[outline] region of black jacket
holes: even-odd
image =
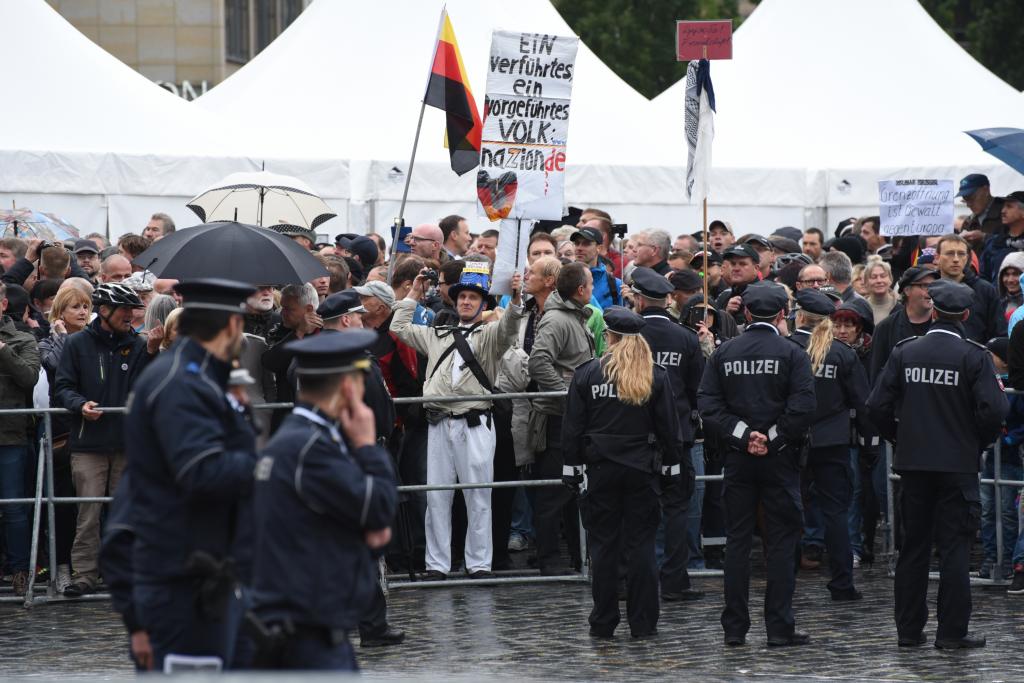
[[[714,433],[729,447],[746,453],[751,431],[757,431],[767,436],[769,454],[780,452],[789,446],[801,443],[805,437],[816,407],[813,375],[808,356],[800,346],[781,336],[775,327],[766,323],[752,323],[741,336],[725,342],[710,358],[698,393],[698,408],[705,430]]]
[[[964,339],[957,325],[937,321],[925,336],[902,341],[897,345],[867,401],[870,417],[884,438],[895,443],[894,470],[978,473],[981,451],[996,438],[1009,408],[1007,399],[998,382],[993,364],[985,347]]]
[[[896,306],[887,318],[877,325],[872,340],[872,349],[870,365],[871,370],[869,380],[873,386],[896,344],[903,340],[911,337],[925,334],[931,326],[931,319],[921,323],[912,323],[908,318],[904,307]]]
[[[652,393],[647,403],[641,406],[628,405],[619,399],[612,383],[605,378],[604,365],[609,356],[588,361],[576,369],[569,386],[562,426],[562,443],[565,466],[577,466],[608,460],[641,471],[657,474],[661,468],[677,465],[684,450],[671,386],[664,368],[654,364]]]
[[[102,329],[101,322],[98,317],[80,332],[70,335],[65,341],[58,368],[54,395],[60,406],[72,412],[70,445],[72,452],[111,452],[124,450],[123,429],[123,415],[107,413],[94,422],[81,417],[82,406],[89,401],[96,401],[100,407],[124,406],[136,380],[154,357],[148,354],[146,339],[133,332],[124,335],[116,336]]]
[[[965,335],[970,340],[983,344],[993,337],[1006,336],[1007,330],[1007,321],[1003,313],[998,292],[992,283],[981,278],[971,270],[965,272],[964,278],[962,282],[974,290],[974,299],[970,307],[970,316],[963,324]]]
[[[144,629],[136,613],[133,595],[133,572],[132,553],[135,540],[135,533],[131,521],[131,494],[130,477],[126,473],[121,478],[111,504],[104,529],[99,559],[99,566],[105,583],[110,593],[114,609],[121,617],[128,633],[131,634]]]
[[[655,363],[665,368],[673,393],[683,441],[692,444],[695,438],[695,417],[697,393],[704,369],[704,359],[696,333],[677,323],[664,308],[648,308],[641,314],[646,323],[640,332],[651,348]]]
[[[855,351],[843,342],[834,339],[825,357],[815,374],[815,394],[817,406],[813,414],[809,443],[810,448],[817,448],[850,444],[851,430],[851,411],[863,420],[865,415],[864,404],[869,390],[866,373]],[[797,329],[790,339],[806,350],[812,333],[803,329]]]

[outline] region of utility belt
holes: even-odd
[[[243,630],[253,640],[256,650],[254,669],[275,669],[284,667],[283,659],[286,648],[290,641],[297,639],[317,640],[326,645],[333,647],[349,641],[349,631],[345,629],[333,629],[323,626],[295,623],[289,618],[275,618],[265,622],[254,611],[246,612]]]
[[[456,414],[449,412],[430,409],[427,409],[426,414],[428,423],[432,425],[439,424],[443,419],[461,420],[465,420],[468,427],[480,427],[485,421],[489,430],[492,426],[492,418],[490,410],[470,410],[461,414]]]

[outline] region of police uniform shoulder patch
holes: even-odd
[[[193,361],[185,365],[185,371],[190,374],[196,374],[196,375],[200,374],[200,366],[197,362]]]
[[[899,341],[895,344],[895,347],[897,347],[911,341],[915,340],[919,338],[918,336],[912,336],[903,339]]]

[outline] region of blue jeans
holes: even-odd
[[[512,505],[511,534],[517,534],[527,539],[532,539],[533,535],[532,518],[532,504],[528,493],[533,490],[528,488],[517,488],[513,497]]]
[[[689,556],[688,569],[705,569],[702,552],[701,541],[701,528],[703,504],[706,482],[696,480],[694,492],[689,503],[688,514],[687,541],[689,548]],[[693,444],[691,451],[691,459],[696,477],[705,475],[704,462],[704,455],[703,442]]]
[[[1011,487],[1004,486],[1000,489],[1001,509],[998,515],[1001,519],[1003,546],[1003,567],[1009,567],[1014,552],[1013,547],[1018,537],[1018,507],[1016,503],[1017,490]],[[982,511],[981,537],[986,561],[993,563],[997,560],[995,486],[982,484],[980,488]],[[1022,471],[1019,447],[1002,445],[1001,458],[1000,478],[1004,480],[1021,480]],[[985,450],[982,472],[982,478],[990,479],[994,477],[994,453],[992,449]]]
[[[8,569],[13,572],[29,570],[30,537],[29,505],[6,505],[3,509]],[[26,497],[25,480],[29,451],[27,446],[0,446],[0,497],[7,499]]]

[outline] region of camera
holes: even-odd
[[[628,231],[628,224],[613,224],[610,226],[612,234],[620,239],[624,239]]]
[[[432,286],[437,286],[439,282],[439,276],[437,271],[433,269],[428,268],[421,271],[420,275],[425,278],[430,282]]]

